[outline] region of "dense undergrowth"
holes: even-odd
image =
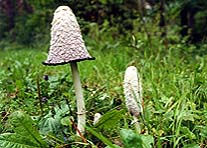
[[[0,131],[0,148],[19,148],[56,147],[60,148],[67,147],[112,147],[142,147],[146,148],[151,147],[163,147],[167,148],[184,147],[189,148],[206,147],[207,143],[207,128],[206,124],[207,120],[207,92],[207,53],[206,55],[207,45],[191,45],[180,39],[177,35],[173,35],[169,33],[168,38],[160,38],[159,34],[155,34],[156,30],[152,30],[150,39],[145,33],[133,32],[124,35],[116,35],[116,29],[108,27],[99,29],[96,24],[91,24],[91,30],[88,36],[84,37],[88,49],[91,55],[97,58],[93,61],[87,61],[79,63],[84,94],[87,112],[87,129],[84,137],[80,138],[76,136],[76,132],[74,126],[76,115],[75,98],[69,65],[58,66],[54,67],[48,67],[41,64],[46,58],[48,45],[35,48],[24,47],[13,45],[0,52],[0,110],[1,114]],[[131,123],[133,120],[125,106],[125,99],[123,93],[123,78],[125,69],[131,65],[136,66],[142,78],[144,108],[144,112],[139,118],[142,129],[141,134],[135,133],[134,127]],[[95,113],[99,113],[103,115],[100,121],[95,125],[93,125],[93,118]]]

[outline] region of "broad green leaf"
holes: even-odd
[[[140,135],[143,142],[143,147],[146,148],[151,148],[154,143],[154,139],[153,136],[149,135]]]
[[[11,115],[9,119],[9,123],[11,124],[13,129],[17,136],[16,138],[18,138],[18,136],[25,137],[27,137],[28,138],[30,142],[35,143],[38,145],[45,145],[45,143],[42,139],[42,138],[39,133],[37,129],[35,128],[34,123],[30,116],[26,114],[21,111],[16,111]]]
[[[70,126],[71,125],[71,121],[70,121],[69,117],[65,117],[61,119],[61,124],[65,126]]]
[[[117,125],[117,124],[122,117],[125,111],[123,110],[114,110],[110,111],[105,114],[101,117],[99,121],[95,126],[95,127],[99,128],[110,129]]]
[[[205,126],[201,128],[201,136],[203,139],[207,139],[207,126]]]
[[[63,104],[59,107],[60,106],[55,106],[54,111],[54,112],[53,114],[51,110],[47,115],[43,117],[39,123],[40,130],[42,134],[47,134],[51,132],[52,133],[56,134],[59,130],[61,126],[61,119],[64,118],[67,113],[68,113],[69,109],[67,105]],[[69,120],[69,117],[68,118]]]
[[[43,134],[47,134],[51,132],[52,133],[56,133],[58,130],[60,126],[60,122],[58,121],[61,119],[54,118],[52,115],[52,113],[50,117],[48,113],[48,116],[45,117],[41,120],[39,124],[40,130],[41,133]]]
[[[108,148],[121,148],[119,146],[112,144],[112,142],[105,137],[100,133],[97,132],[93,129],[89,127],[86,127],[87,130],[92,134],[99,139],[105,144],[106,144]]]
[[[186,145],[182,148],[200,148],[200,146],[196,144],[188,144],[190,145]]]
[[[154,140],[152,136],[150,135],[144,135],[133,133],[135,132],[129,129],[122,129],[120,132],[121,139],[123,142],[125,148],[151,148],[152,146],[153,143],[154,145]]]
[[[24,137],[15,133],[3,133],[5,134],[1,134],[0,137],[0,148],[42,148],[41,145],[40,145],[36,143],[35,143],[28,138],[29,137]]]
[[[190,131],[191,130],[187,127],[181,127],[181,131],[184,135],[185,133],[185,136],[191,139],[196,139],[196,137],[194,133]]]
[[[125,148],[142,148],[142,140],[140,136],[136,136],[138,135],[136,134],[131,130],[123,129],[120,131],[120,135],[123,142]]]
[[[64,104],[61,104],[59,108],[58,104],[57,107],[56,105],[54,109],[55,111],[55,118],[61,118],[66,115],[69,111],[68,105]]]

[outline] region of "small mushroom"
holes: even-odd
[[[103,116],[99,113],[95,113],[93,123],[93,125],[97,124],[100,120],[100,118]]]
[[[50,43],[49,54],[46,61],[43,62],[44,65],[61,65],[65,64],[70,63],[72,73],[72,77],[74,84],[76,98],[77,108],[77,118],[78,123],[77,127],[79,131],[83,134],[85,131],[85,120],[86,118],[85,111],[86,113],[84,99],[79,75],[77,63],[78,62],[86,60],[93,60],[96,58],[91,57],[88,52],[85,46],[81,33],[80,28],[75,16],[72,11],[68,6],[59,6],[55,11],[52,23],[51,32],[51,38]]]

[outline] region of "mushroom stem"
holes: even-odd
[[[137,117],[133,115],[133,119],[135,120],[133,120],[136,132],[140,134],[141,132],[141,127],[139,121]]]
[[[82,133],[80,134],[84,134],[85,130],[86,117],[85,112],[85,105],[84,100],[83,93],[81,85],[80,76],[79,77],[78,67],[76,62],[71,62],[73,63],[70,63],[72,73],[72,77],[74,85],[76,98],[77,110],[77,120],[78,124],[77,126],[78,130]],[[77,135],[79,135],[80,137],[80,135],[77,131]]]

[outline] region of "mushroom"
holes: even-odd
[[[59,6],[55,11],[52,23],[51,32],[51,36],[49,52],[48,56],[46,61],[43,62],[44,65],[61,65],[70,63],[70,65],[72,73],[72,77],[74,85],[76,98],[77,108],[77,118],[78,123],[77,127],[79,131],[83,134],[85,131],[85,125],[86,113],[84,100],[79,73],[77,63],[78,62],[85,60],[93,60],[96,58],[91,57],[88,52],[85,46],[81,33],[80,28],[75,16],[72,11],[68,6]]]
[[[137,131],[138,132],[140,133],[140,126],[138,122],[138,118],[137,118],[142,111],[143,113],[142,102],[142,89],[140,77],[135,66],[130,66],[126,69],[125,73],[124,80],[123,88],[124,86],[124,93],[126,100],[125,98],[126,105],[129,111],[132,115],[134,119],[135,120],[131,123],[134,123]]]
[[[93,125],[97,124],[100,120],[100,118],[103,116],[99,113],[95,113],[93,123]]]

